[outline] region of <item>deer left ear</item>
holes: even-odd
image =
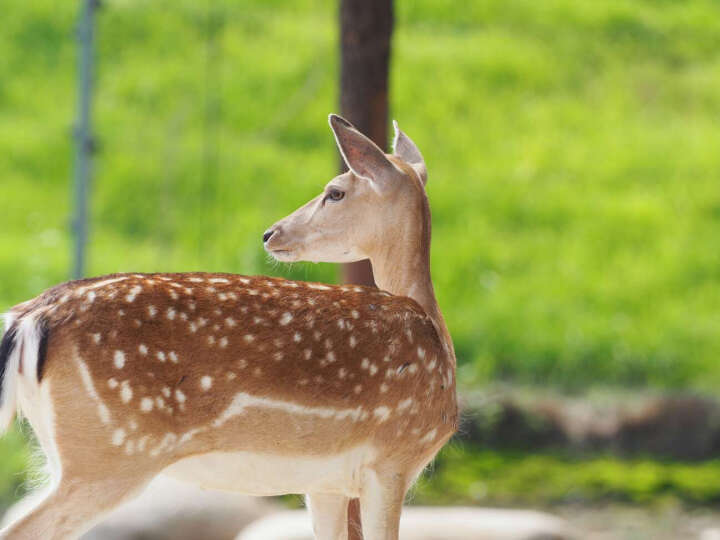
[[[398,171],[380,148],[367,137],[358,131],[355,127],[342,117],[332,114],[328,118],[339,149],[346,164],[355,176],[368,180],[376,191],[381,191],[390,177]]]
[[[427,184],[427,170],[423,156],[413,141],[403,132],[399,128],[397,121],[393,120],[395,134],[393,142],[393,150],[394,154],[402,159],[407,163],[412,166],[418,175],[423,185]]]

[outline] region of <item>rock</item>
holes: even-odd
[[[249,523],[281,507],[266,499],[216,491],[204,490],[193,485],[163,476],[158,476],[139,497],[123,505],[108,516],[105,520],[83,536],[82,540],[227,540],[232,539]]]
[[[403,510],[400,534],[401,540],[567,540],[581,538],[564,520],[546,513],[527,510],[437,507],[408,507]],[[264,517],[251,524],[239,534],[236,540],[313,540],[310,517],[306,511],[296,510],[277,512]]]

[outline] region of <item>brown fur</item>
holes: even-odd
[[[77,354],[87,365],[101,400],[110,408],[113,419],[97,443],[120,455],[146,436],[143,453],[159,445],[168,433],[178,437],[192,429],[203,428],[224,412],[237,392],[308,406],[347,409],[361,407],[368,417],[349,425],[346,419],[293,418],[288,412],[262,413],[265,429],[255,432],[253,415],[240,415],[187,441],[155,457],[165,462],[198,452],[239,450],[307,454],[335,453],[369,439],[383,444],[417,430],[418,438],[437,426],[439,439],[455,430],[457,418],[452,363],[444,352],[432,322],[413,300],[362,287],[330,287],[263,277],[250,278],[226,274],[131,274],[102,277],[59,285],[25,306],[21,313],[42,312],[50,331],[46,375],[57,392],[69,391],[85,402],[72,359]],[[125,430],[127,440],[120,447],[110,444],[113,431],[119,427]],[[379,406],[394,410],[384,422],[372,412]],[[395,415],[399,402],[412,397],[414,403]],[[56,414],[62,424],[64,402],[56,399]],[[124,280],[89,289],[95,283],[120,277]],[[125,402],[120,396],[126,383],[133,396]],[[116,351],[122,351],[124,362],[120,369],[114,362]],[[83,403],[81,410],[92,410],[95,417],[86,421],[99,424],[95,409]],[[302,429],[288,433],[282,426],[300,423]],[[202,388],[203,377],[211,377],[211,387]],[[418,357],[418,346],[424,350],[423,358]]]

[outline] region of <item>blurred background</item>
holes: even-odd
[[[464,414],[462,429],[415,488],[408,504],[532,508],[552,512],[587,532],[582,538],[704,538],[720,525],[720,407],[716,398],[720,381],[720,4],[715,0],[542,0],[395,0],[389,75],[389,113],[421,148],[429,168],[428,192],[433,213],[432,270],[438,299],[455,341]],[[332,282],[342,279],[336,266],[298,263],[290,266],[270,262],[261,246],[264,228],[316,195],[340,166],[326,117],[340,108],[340,21],[338,0],[105,0],[97,13],[93,114],[94,152],[88,224],[86,275],[128,271],[220,271]],[[0,312],[70,277],[73,265],[73,128],[78,109],[78,42],[75,35],[82,3],[45,0],[4,2],[0,38]],[[29,429],[19,427],[0,441],[0,505],[3,509],[22,495],[28,484]],[[287,498],[282,504],[299,506],[299,499]]]

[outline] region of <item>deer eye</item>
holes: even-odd
[[[341,200],[344,198],[345,192],[342,191],[337,189],[330,189],[327,194],[325,198],[326,200],[330,200],[336,202]]]

